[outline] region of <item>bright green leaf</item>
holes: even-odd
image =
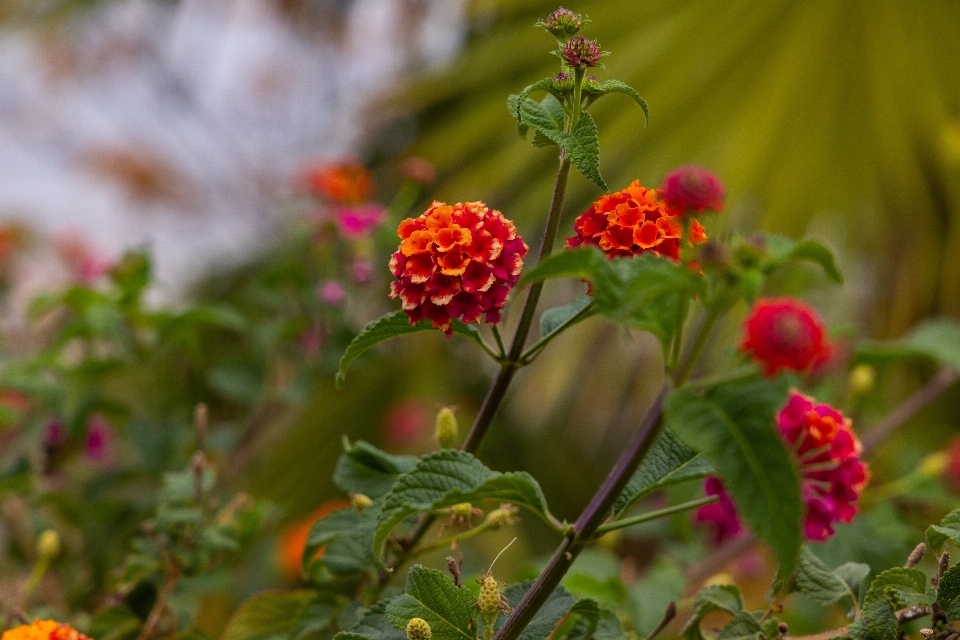
[[[344,454],[339,457],[333,476],[334,484],[348,493],[361,494],[374,498],[385,495],[390,489],[398,476],[412,470],[418,461],[415,456],[389,454],[364,441],[358,441],[352,444],[344,439]]]
[[[690,480],[703,478],[712,473],[713,469],[697,452],[685,445],[669,429],[664,429],[628,483],[624,491],[615,503],[613,513],[615,518],[625,513],[643,497],[656,490]]]
[[[688,445],[699,450],[717,470],[738,509],[754,532],[773,547],[778,561],[788,571],[795,566],[801,543],[801,522],[803,511],[798,473],[794,462],[774,426],[774,415],[784,401],[786,392],[785,382],[761,379],[746,383],[722,385],[711,390],[703,397],[682,389],[671,395],[666,405],[666,425]]]
[[[316,598],[316,592],[311,590],[285,591],[275,591],[258,594],[243,603],[229,621],[222,636],[222,640],[288,640],[302,613]]]
[[[402,311],[396,311],[371,322],[364,327],[348,346],[340,361],[336,380],[337,388],[344,386],[345,373],[352,363],[364,353],[377,344],[404,335],[423,332],[434,332],[438,331],[428,322],[422,322],[415,325],[410,325],[406,313]],[[452,320],[452,327],[453,333],[467,338],[482,346],[483,343],[476,328],[464,324],[458,320]]]
[[[510,96],[512,106],[511,111],[512,115],[520,122],[522,122],[522,116],[521,111],[517,105],[522,105],[529,95],[535,91],[547,91],[551,93],[553,97],[559,100],[563,100],[563,95],[554,88],[553,77],[547,77],[526,87],[516,96]]]
[[[643,112],[645,121],[645,127],[649,122],[649,109],[645,100],[641,97],[637,91],[625,83],[617,80],[608,80],[600,84],[599,91],[591,94],[590,101],[594,101],[604,95],[611,93],[621,93],[629,96],[639,105]]]
[[[441,572],[416,565],[409,570],[405,593],[391,600],[385,609],[385,615],[396,628],[405,629],[408,622],[413,618],[418,617],[423,619],[430,625],[433,640],[474,640],[477,627],[475,620],[476,610],[473,605],[474,597],[468,589],[455,586],[447,575]]]
[[[863,619],[870,634],[876,640],[896,640],[898,629],[896,610],[905,607],[905,598],[909,596],[921,596],[925,595],[926,576],[922,570],[911,568],[893,568],[880,573],[873,581],[865,596],[863,608]],[[920,602],[916,597],[910,597],[911,602]]]
[[[940,525],[932,525],[927,528],[926,535],[928,546],[935,552],[939,552],[947,541],[952,541],[955,545],[960,546],[960,508],[947,514],[941,521]]]

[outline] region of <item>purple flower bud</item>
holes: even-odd
[[[571,67],[594,67],[598,66],[599,60],[604,54],[596,41],[582,36],[575,36],[568,41],[563,47],[561,51],[561,57],[565,63]]]
[[[542,27],[552,34],[560,40],[565,41],[574,35],[583,27],[590,23],[590,20],[572,12],[562,7],[560,7],[545,19],[538,21],[534,26]]]
[[[553,85],[557,90],[564,91],[569,91],[574,89],[574,77],[567,73],[561,72],[553,78]]]

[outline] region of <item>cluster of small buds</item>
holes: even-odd
[[[680,260],[681,246],[685,225],[689,228],[688,243],[692,245],[703,244],[707,239],[703,227],[696,219],[690,219],[687,226],[678,212],[669,208],[657,190],[644,188],[636,179],[627,189],[600,197],[592,206],[575,220],[574,229],[577,235],[567,239],[567,247],[594,245],[602,249],[610,258],[631,256],[649,252],[669,258],[675,261]]]
[[[564,72],[559,72],[554,78],[552,84],[556,90],[564,92],[573,90],[575,82],[574,77],[568,73]]]
[[[479,594],[475,605],[479,611],[482,620],[486,629],[492,629],[500,612],[510,613],[509,604],[500,590],[500,585],[505,584],[496,580],[493,575],[492,570],[481,575],[479,582],[480,586]]]
[[[452,335],[452,319],[460,319],[465,323],[478,323],[482,317],[492,326],[500,321],[502,308],[511,289],[519,277],[528,248],[516,231],[516,226],[498,211],[489,209],[483,202],[457,203],[451,206],[435,200],[428,210],[416,219],[409,218],[401,221],[397,232],[402,242],[397,252],[391,257],[390,270],[397,279],[391,286],[391,297],[400,299],[412,325],[426,318],[448,335]]]
[[[581,68],[594,67],[598,66],[601,58],[609,53],[603,52],[596,41],[582,36],[574,36],[562,46],[560,50],[560,56],[564,63],[572,68]]]
[[[417,617],[410,619],[406,627],[406,636],[408,640],[430,640],[432,636],[432,631],[430,625],[424,619]]]
[[[781,370],[806,372],[830,357],[833,349],[826,338],[825,328],[816,311],[811,307],[793,298],[770,298],[757,301],[743,325],[744,333],[738,349],[750,353],[766,377],[774,376]]]
[[[564,42],[576,34],[579,30],[588,25],[591,21],[584,17],[562,7],[560,7],[543,20],[539,20],[534,26],[543,28],[549,32],[562,42]]]

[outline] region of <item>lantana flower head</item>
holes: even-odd
[[[590,245],[599,246],[609,257],[632,256],[647,252],[656,254],[679,261],[685,222],[676,210],[669,209],[657,190],[644,188],[636,179],[626,189],[600,197],[591,207],[576,219],[574,226],[577,235],[567,239],[567,247]],[[707,240],[703,227],[696,219],[689,219],[689,243],[700,244]]]
[[[827,339],[824,326],[818,314],[813,308],[798,300],[784,297],[758,300],[744,323],[744,336],[738,348],[751,354],[766,376],[772,376],[782,370],[805,372],[829,358],[832,348]]]
[[[724,208],[725,188],[716,175],[705,168],[695,165],[686,165],[677,168],[665,176],[660,191],[661,196],[670,208],[678,210],[683,214],[691,212],[719,211]]]
[[[797,461],[801,479],[801,490],[806,509],[803,527],[804,535],[810,541],[822,541],[833,535],[836,522],[850,523],[858,510],[857,502],[869,479],[868,465],[859,459],[863,447],[851,427],[851,421],[835,408],[792,390],[786,404],[776,416],[778,431]],[[719,541],[739,534],[740,526],[733,504],[719,480],[709,477],[704,489],[708,495],[720,495],[720,502],[699,508],[695,516],[695,521],[707,521],[715,524],[715,542]]]
[[[4,631],[1,640],[91,640],[86,636],[80,633],[68,625],[59,623],[53,620],[43,620],[35,619],[33,623],[21,625]]]
[[[516,226],[498,211],[489,209],[483,202],[457,203],[451,206],[435,200],[427,211],[415,219],[407,218],[399,224],[398,235],[402,241],[398,250],[390,259],[390,270],[397,279],[391,286],[391,298],[399,297],[412,325],[426,318],[437,328],[452,336],[452,319],[459,319],[466,323],[480,322],[482,316],[490,326],[500,321],[502,308],[521,271],[528,248],[516,231]]]
[[[594,40],[581,36],[574,36],[561,47],[560,56],[564,63],[571,67],[578,67],[582,68],[598,66],[600,59],[606,54],[600,48],[599,44]]]
[[[562,41],[566,40],[577,33],[580,29],[589,24],[590,20],[563,7],[559,7],[544,20],[539,20],[534,26],[542,27]]]

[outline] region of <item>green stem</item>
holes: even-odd
[[[721,384],[737,381],[757,375],[757,368],[752,365],[746,365],[729,371],[711,376],[705,376],[688,381],[686,387],[697,389],[712,387]]]
[[[681,353],[681,346],[683,334],[683,328],[685,316],[683,305],[679,305],[677,316],[677,328],[672,345],[672,350],[668,366],[668,371],[673,373],[678,365]]]
[[[547,335],[543,336],[527,349],[520,357],[522,364],[528,364],[554,339],[568,327],[589,317],[595,314],[594,303],[592,299],[585,307],[559,325]]]
[[[702,354],[717,321],[722,314],[722,310],[714,308],[706,311],[705,319],[696,332],[692,345],[678,366],[674,382],[674,386],[678,388],[682,386],[693,372]]]
[[[639,524],[696,508],[719,501],[719,496],[710,496],[695,500],[658,510],[649,512],[633,517],[607,523],[597,528],[596,533],[599,535],[615,530]]]
[[[490,328],[493,334],[498,348],[499,354],[499,359],[506,357],[506,352],[502,338],[498,329],[496,325],[494,325]]]
[[[565,133],[570,134],[579,120],[582,107],[582,86],[586,69],[582,67],[576,67],[574,70],[574,79],[573,108],[570,120],[565,128]]]

